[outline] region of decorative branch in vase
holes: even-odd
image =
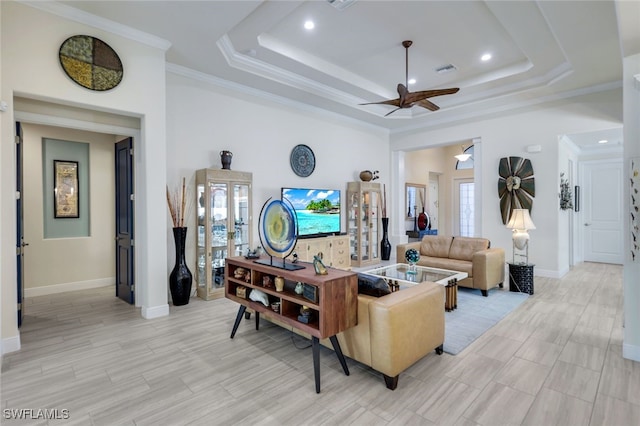
[[[175,265],[169,277],[169,285],[172,297],[173,305],[178,306],[188,304],[191,292],[192,282],[192,274],[186,265],[185,252],[185,246],[187,231],[187,227],[184,226],[184,222],[186,206],[186,184],[185,179],[183,177],[181,191],[171,194],[167,184],[166,194],[168,206],[172,220],[176,259],[175,260]]]

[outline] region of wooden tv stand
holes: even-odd
[[[298,270],[287,270],[268,265],[258,264],[241,256],[227,258],[225,272],[225,297],[240,304],[230,338],[233,338],[247,308],[252,309],[255,313],[257,331],[259,327],[260,314],[311,335],[316,393],[320,393],[320,379],[319,340],[329,338],[343,369],[345,374],[349,376],[349,370],[335,335],[357,324],[357,275],[352,272],[327,267],[328,275],[316,275],[312,263],[299,263],[306,268]],[[267,294],[270,307],[249,299],[250,292],[257,289]],[[275,289],[275,277],[284,277],[284,289],[280,293]],[[299,317],[303,306],[308,307],[311,313],[308,319]],[[294,290],[299,281],[306,287],[303,295],[297,294]],[[274,302],[280,302],[279,312],[275,312],[270,306]],[[282,259],[274,259],[274,262],[282,263]],[[239,273],[238,268],[243,268],[245,272]],[[261,261],[269,259],[262,256]]]

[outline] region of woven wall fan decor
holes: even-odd
[[[70,37],[63,42],[59,50],[59,57],[60,63],[66,74],[76,83],[85,88],[96,91],[105,91],[114,88],[121,82],[123,75],[123,68],[122,63],[118,55],[108,44],[97,38],[86,35],[76,35]]]

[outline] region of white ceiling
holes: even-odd
[[[357,1],[340,11],[324,0],[307,1],[64,1],[34,6],[52,8],[77,20],[90,19],[107,28],[112,21],[157,37],[170,43],[166,55],[170,70],[257,93],[296,107],[323,109],[366,124],[395,131],[423,128],[488,113],[494,113],[618,87],[622,77],[622,59],[614,1]],[[431,98],[442,109],[434,113],[417,106],[384,117],[393,107],[381,105],[358,105],[397,97],[396,85],[405,81],[405,51],[400,42],[408,39],[414,42],[409,51],[409,77],[417,80],[411,91],[460,86],[458,94]],[[142,41],[144,36],[121,27],[115,31]],[[439,75],[434,69],[452,63],[458,70]],[[70,12],[69,6],[109,20],[100,22],[87,15]],[[309,18],[315,22],[315,28],[308,32],[302,26]],[[493,54],[490,61],[482,62],[479,57],[485,53]]]

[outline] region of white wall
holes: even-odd
[[[55,292],[61,289],[67,290],[84,288],[93,286],[114,284],[115,260],[114,240],[115,230],[115,214],[114,137],[110,135],[62,128],[29,124],[23,124],[23,172],[24,182],[23,191],[24,213],[24,240],[29,244],[25,249],[25,263],[27,270],[24,283],[26,296],[45,294]],[[49,189],[43,187],[42,146],[43,138],[89,143],[89,212],[80,212],[90,217],[90,236],[77,238],[44,238],[43,223],[43,193]]]
[[[640,362],[640,310],[638,306],[640,299],[640,260],[632,261],[629,248],[631,237],[630,222],[627,218],[624,222],[624,249],[625,257],[623,273],[624,289],[624,335],[623,356]],[[624,116],[624,177],[630,176],[630,158],[640,158],[640,110],[640,53],[624,58],[623,90]],[[624,217],[628,217],[630,206],[630,197],[625,196],[623,209]],[[626,184],[623,193],[628,194],[629,188]]]
[[[621,90],[611,90],[577,98],[545,108],[506,114],[500,117],[473,122],[468,122],[417,133],[393,135],[391,146],[392,151],[404,151],[440,145],[455,141],[465,140],[478,137],[482,139],[482,151],[481,166],[483,182],[481,201],[483,214],[482,223],[483,235],[492,241],[492,247],[505,247],[507,260],[512,256],[511,233],[502,223],[497,192],[498,164],[501,157],[518,156],[532,160],[536,182],[536,196],[533,203],[532,217],[537,229],[530,232],[529,260],[536,265],[536,274],[541,276],[560,277],[565,269],[565,254],[559,254],[558,235],[568,235],[567,229],[561,229],[558,195],[559,191],[558,135],[604,129],[620,126],[622,121]],[[526,153],[526,145],[542,145],[542,152],[533,154]]]
[[[386,185],[389,197],[390,159],[386,132],[371,130],[312,113],[240,96],[229,96],[223,89],[208,83],[169,73],[167,79],[167,181],[170,187],[177,187],[184,176],[193,192],[196,170],[202,168],[221,168],[220,150],[230,150],[233,154],[231,170],[253,172],[253,236],[254,246],[258,245],[258,216],[263,204],[270,197],[278,198],[282,186],[334,188],[342,189],[342,202],[345,202],[347,181],[358,181],[361,170],[379,170],[380,179],[376,181]],[[298,144],[306,144],[314,151],[316,162],[315,170],[309,177],[303,178],[295,175],[290,166],[290,152]],[[195,240],[192,232],[187,235],[187,261],[190,268],[195,267]],[[187,227],[195,227],[195,212],[188,217]],[[171,247],[174,242],[168,227],[166,233],[167,244]],[[168,249],[169,266],[173,261],[173,249]],[[342,229],[346,232],[346,223],[343,217]],[[163,213],[168,215],[166,206]]]
[[[166,139],[165,134],[165,58],[163,49],[134,41],[14,2],[0,2],[2,10],[0,25],[1,37],[2,78],[0,99],[9,102],[9,110],[1,114],[0,155],[1,206],[0,221],[1,248],[0,281],[3,307],[2,311],[1,330],[4,351],[16,350],[20,348],[16,317],[16,258],[5,253],[15,253],[15,195],[14,96],[43,99],[52,102],[140,117],[141,121],[141,137],[136,140],[136,272],[136,301],[142,308],[142,316],[149,317],[168,314],[166,266],[166,247],[164,233],[158,231],[167,228],[166,216],[156,214],[166,209],[165,190]],[[72,34],[91,34],[110,44],[120,56],[124,67],[124,77],[118,88],[105,92],[95,92],[79,86],[68,78],[59,65],[58,52],[61,43]]]

